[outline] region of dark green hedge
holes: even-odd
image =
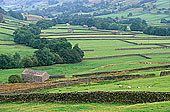
[[[108,92],[99,91],[95,92],[81,92],[63,93],[40,93],[26,94],[8,95],[0,95],[0,103],[20,102],[46,102],[63,103],[116,103],[129,104],[146,103],[166,101],[170,101],[170,92],[134,92],[126,91]]]

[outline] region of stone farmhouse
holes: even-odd
[[[47,72],[34,70],[25,69],[22,73],[22,79],[23,81],[34,82],[44,82],[44,81],[49,79],[50,76]]]

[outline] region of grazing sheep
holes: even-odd
[[[147,86],[147,88],[150,88],[150,86]]]
[[[66,23],[66,26],[70,26],[70,24],[68,23]]]
[[[141,88],[139,86],[136,88]]]
[[[128,89],[131,89],[131,86],[128,86]]]
[[[124,85],[119,85],[119,88],[122,88],[123,86]]]

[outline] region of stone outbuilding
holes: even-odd
[[[49,79],[50,76],[47,72],[34,70],[26,69],[22,72],[22,79],[23,81],[34,82],[44,82],[44,81]]]
[[[88,28],[88,25],[83,25],[83,28]]]
[[[97,30],[97,28],[95,27],[90,27],[91,30]]]
[[[111,33],[114,35],[120,35],[120,31],[115,31],[114,29]]]
[[[70,24],[68,23],[66,23],[66,26],[70,26]]]

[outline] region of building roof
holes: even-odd
[[[26,69],[21,73],[24,74],[28,74],[36,76],[42,76],[46,73],[48,72],[34,70]]]

